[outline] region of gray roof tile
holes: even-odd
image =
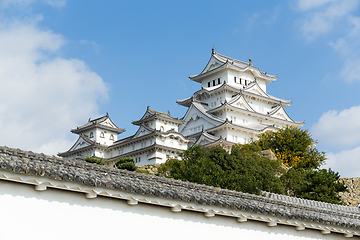
[[[223,189],[171,179],[103,166],[92,164],[78,160],[69,160],[52,156],[48,156],[5,147],[0,147],[0,169],[22,174],[33,175],[55,179],[61,181],[67,181],[80,183],[89,186],[123,190],[128,192],[177,200],[211,206],[217,206],[232,209],[242,210],[255,213],[261,213],[275,216],[279,216],[294,220],[299,219],[315,222],[328,224],[356,229],[360,229],[360,215],[357,208],[341,206],[330,204],[323,204],[322,208],[318,202],[294,198],[275,194],[265,193],[266,196],[260,196]]]

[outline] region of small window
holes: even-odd
[[[220,78],[218,78],[218,84],[222,83],[220,82]]]
[[[160,131],[163,132],[164,132],[164,127],[162,126],[160,126]]]
[[[212,86],[211,85],[211,82],[208,82],[208,87]]]
[[[217,85],[216,84],[215,80],[213,80],[213,86]]]
[[[242,79],[240,77],[239,82],[241,85],[242,83]]]
[[[236,84],[236,77],[234,77],[234,81]]]
[[[93,132],[90,132],[90,138],[93,138],[94,136]]]
[[[104,132],[101,132],[100,135],[101,138],[104,138]]]
[[[114,136],[111,134],[109,139],[113,141],[114,141]]]
[[[248,84],[246,79],[245,81],[245,85],[247,85]]]

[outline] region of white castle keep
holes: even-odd
[[[57,154],[68,159],[84,158],[88,156],[102,158],[109,163],[113,163],[123,157],[133,157],[137,165],[142,165],[158,163],[163,163],[170,158],[178,158],[178,154],[195,144],[210,148],[219,145],[230,151],[232,145],[247,143],[251,138],[256,139],[257,135],[268,130],[273,131],[286,126],[302,126],[305,122],[298,122],[291,119],[286,112],[284,108],[291,105],[291,101],[280,99],[266,94],[266,85],[276,80],[277,76],[270,75],[254,67],[250,58],[248,63],[227,57],[216,52],[213,47],[211,57],[203,71],[199,74],[190,76],[190,80],[200,83],[202,87],[190,97],[182,100],[177,100],[178,104],[188,108],[184,116],[180,119],[172,117],[169,113],[159,112],[148,108],[140,120],[131,123],[140,127],[134,135],[118,140],[118,135],[126,130],[117,127],[111,120],[108,115],[89,121],[84,125],[70,131],[79,135],[78,139],[68,151]]]

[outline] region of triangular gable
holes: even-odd
[[[245,92],[247,92],[251,93],[265,97],[269,97],[268,94],[265,93],[261,88],[255,80],[254,82],[253,82],[246,87],[244,89]]]
[[[80,135],[78,139],[68,151],[72,151],[87,147],[95,144],[95,141],[94,143],[90,143],[88,142],[90,141],[85,139],[81,136]]]
[[[147,135],[154,132],[156,130],[153,130],[144,126],[145,125],[141,125],[138,130],[133,136],[132,139],[134,139],[142,136]]]
[[[195,142],[194,145],[199,145],[201,146],[209,144],[215,142],[220,138],[218,137],[216,137],[207,133],[208,132],[202,132],[201,134]]]
[[[235,98],[232,99],[229,103],[230,106],[246,110],[251,112],[255,112],[254,110],[249,104],[242,94],[238,94]]]
[[[150,117],[154,115],[154,114],[149,112],[149,109],[147,109],[147,110],[140,120],[143,120]]]
[[[108,127],[114,128],[118,128],[112,121],[109,117],[107,118],[103,121],[98,123],[101,125]]]
[[[288,115],[284,109],[280,104],[278,107],[271,112],[269,114],[273,117],[287,121],[294,122]]]
[[[224,64],[225,63],[216,58],[212,55],[206,66],[202,72],[199,74],[203,74],[207,72],[217,68]]]
[[[183,125],[179,126],[179,133],[186,135],[184,132],[192,122],[198,121],[199,119],[203,119],[204,123],[205,124],[212,126],[210,127],[216,126],[222,123],[224,121],[221,119],[219,119],[207,113],[206,114],[206,109],[202,107],[200,103],[193,102],[186,113],[184,117],[182,118],[185,122]]]

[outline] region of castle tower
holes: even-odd
[[[178,127],[185,122],[177,118],[172,117],[169,112],[167,113],[156,111],[147,107],[147,109],[143,116],[138,120],[132,122],[132,124],[139,126],[137,132],[133,135],[115,142],[109,148],[109,158],[106,160],[111,163],[115,163],[118,159],[128,157],[134,158],[136,165],[142,165],[158,163],[163,163],[170,158],[178,158],[178,154],[184,150],[186,150],[190,141],[183,136],[178,131]]]
[[[229,150],[234,143],[247,143],[250,139],[267,130],[275,130],[282,127],[289,126],[302,126],[305,122],[298,122],[291,119],[284,109],[292,103],[288,100],[284,100],[271,96],[266,93],[266,85],[276,80],[277,76],[270,75],[261,71],[252,65],[252,61],[250,58],[248,63],[227,57],[218,53],[213,49],[211,57],[203,71],[199,74],[190,76],[190,80],[197,82],[201,84],[201,89],[188,98],[183,100],[178,100],[177,103],[188,108],[187,112],[182,119],[186,122],[179,127],[179,132],[185,136],[198,139],[195,143],[205,146],[209,146],[220,145]]]
[[[93,120],[89,119],[87,123],[81,126],[71,130],[71,132],[79,135],[78,139],[72,147],[68,151],[57,154],[68,159],[73,159],[77,157],[83,159],[87,157],[87,156],[92,157],[106,158],[107,156],[106,151],[108,147],[113,144],[117,140],[118,134],[125,132],[125,129],[118,128],[111,120],[108,114]]]

